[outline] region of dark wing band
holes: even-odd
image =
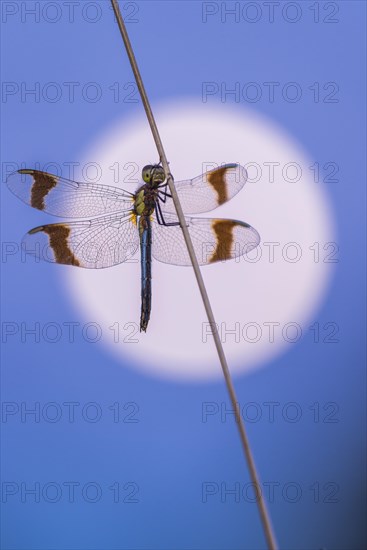
[[[214,218],[210,219],[204,218],[186,217],[186,222],[193,244],[199,265],[205,265],[242,256],[249,252],[260,243],[260,237],[257,231],[247,223],[235,220]],[[152,253],[154,258],[162,262],[176,265],[185,266],[191,265],[190,259],[180,226],[164,226],[154,223]],[[177,216],[165,214],[165,221],[171,223],[177,220]]]
[[[135,254],[139,246],[139,235],[134,219],[130,216],[121,216],[121,213],[89,220],[45,225],[34,228],[25,235],[22,245],[25,253],[33,255],[37,258],[51,262],[95,269],[110,267],[124,262]]]
[[[238,164],[229,164],[210,171],[190,180],[180,181],[175,184],[182,208],[184,213],[195,214],[211,211],[232,198],[242,189],[247,180],[247,173],[245,168]],[[175,214],[176,211],[171,198],[167,198],[166,203],[161,205],[164,212]]]
[[[132,208],[133,204],[133,196],[123,190],[110,186],[71,181],[52,174],[36,170],[24,169],[10,175],[7,181],[8,188],[24,202],[35,208],[56,216],[75,218],[91,217],[116,212],[123,212]]]

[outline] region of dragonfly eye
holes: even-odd
[[[164,171],[162,167],[158,165],[147,165],[143,168],[142,173],[142,178],[145,183],[150,183],[159,184],[165,181],[165,175]]]
[[[151,180],[154,167],[153,165],[145,165],[142,171],[142,178],[144,182],[149,183]]]

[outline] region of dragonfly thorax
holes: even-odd
[[[146,184],[139,188],[135,196],[134,208],[135,212],[138,216],[150,216],[154,211],[156,201],[158,192],[156,188],[152,187],[148,184]]]

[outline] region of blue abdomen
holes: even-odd
[[[140,242],[141,248],[141,308],[140,331],[146,331],[150,317],[152,296],[151,281],[151,272],[152,256],[151,252],[152,238],[152,234],[151,223],[149,217],[142,216],[139,221]]]

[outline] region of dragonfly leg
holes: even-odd
[[[164,203],[166,203],[167,199],[168,198],[172,198],[172,196],[169,192],[165,191],[159,191],[158,198]]]
[[[167,226],[178,226],[181,224],[178,222],[167,222],[164,220],[164,216],[160,206],[159,202],[156,202],[156,206],[155,208],[157,217],[157,221],[159,225]]]

